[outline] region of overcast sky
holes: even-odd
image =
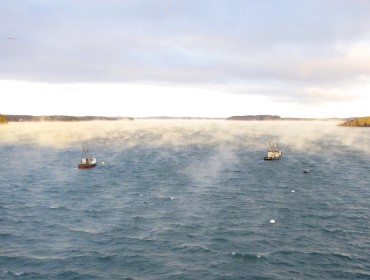
[[[1,94],[0,113],[7,114],[60,115],[96,115],[141,117],[148,116],[173,116],[226,117],[234,115],[263,114],[274,114],[286,117],[348,117],[370,115],[370,19],[370,1],[360,0],[293,0],[289,1],[267,0],[161,0],[1,0],[0,5],[0,90]]]

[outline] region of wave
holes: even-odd
[[[92,280],[96,280],[105,279],[92,274],[87,273],[83,273],[72,270],[68,270],[60,272],[54,276],[57,279],[71,279]]]
[[[277,251],[270,254],[271,256],[280,258],[284,259],[286,257],[291,257],[303,260],[309,260],[323,264],[331,264],[341,262],[352,262],[356,264],[357,260],[349,255],[345,254],[331,252],[329,251],[327,252],[309,251],[283,250],[281,251]]]
[[[0,276],[2,279],[22,279],[37,280],[50,279],[49,275],[46,273],[29,272],[17,271],[11,271],[3,270]],[[4,277],[1,277],[1,275],[2,273]]]
[[[179,246],[172,249],[172,250],[176,251],[180,251],[184,253],[209,253],[214,252],[205,246],[199,245],[183,244]]]
[[[267,259],[265,255],[261,254],[243,253],[236,252],[232,252],[227,255],[233,256],[232,257],[237,259],[241,259],[248,262],[253,261],[253,262],[258,261],[266,260]]]

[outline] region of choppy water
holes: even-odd
[[[269,122],[139,121],[130,122],[50,123],[14,123],[0,127],[0,154],[2,161],[0,173],[0,279],[370,279],[370,129],[337,127],[334,122]],[[79,171],[76,167],[80,157],[81,142],[87,143],[100,163],[95,169]],[[268,142],[274,138],[284,152],[281,161],[263,161]],[[305,168],[310,168],[310,174],[302,174]],[[270,224],[269,219],[276,219],[276,224]]]

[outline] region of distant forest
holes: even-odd
[[[370,127],[370,117],[360,117],[362,118],[358,118],[344,122],[341,126],[354,127]]]
[[[48,116],[18,115],[0,115],[0,124],[5,124],[9,122],[44,122],[42,121],[51,122],[67,122],[90,121],[107,121],[130,120],[135,120],[131,117],[114,117],[92,116],[64,116],[60,115]],[[340,124],[341,126],[360,127],[370,127],[370,117],[352,118],[351,119],[335,118],[318,119],[312,118],[289,118],[282,117],[275,115],[246,115],[242,116],[233,116],[225,119],[232,121],[289,121],[301,121],[324,120],[334,120],[338,121],[341,120],[346,122]],[[159,117],[159,119],[174,119],[171,117]],[[176,119],[199,119],[197,118],[173,118]]]
[[[283,119],[279,116],[273,115],[245,115],[243,116],[233,116],[226,119],[229,120],[242,120],[246,121],[259,120],[281,120]]]
[[[227,120],[236,121],[304,121],[323,120],[344,120],[346,119],[338,118],[301,118],[285,117],[281,117],[277,115],[246,115],[242,116],[234,116],[227,118]]]
[[[8,123],[7,117],[3,115],[0,114],[0,124],[4,124]]]
[[[6,118],[8,122],[31,122],[52,121],[74,122],[79,121],[87,121],[102,120],[106,121],[125,120],[133,120],[133,118],[127,117],[112,117],[90,116],[84,116],[80,117],[74,116],[43,116],[21,115],[5,115],[5,120]]]

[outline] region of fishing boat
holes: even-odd
[[[264,160],[276,160],[280,159],[282,155],[282,151],[278,150],[277,146],[275,142],[276,141],[271,141],[269,144],[268,152],[266,157],[264,157]]]
[[[91,168],[95,167],[97,163],[96,158],[89,155],[88,149],[87,146],[83,145],[82,146],[82,158],[80,163],[78,164],[78,168],[84,169]]]

